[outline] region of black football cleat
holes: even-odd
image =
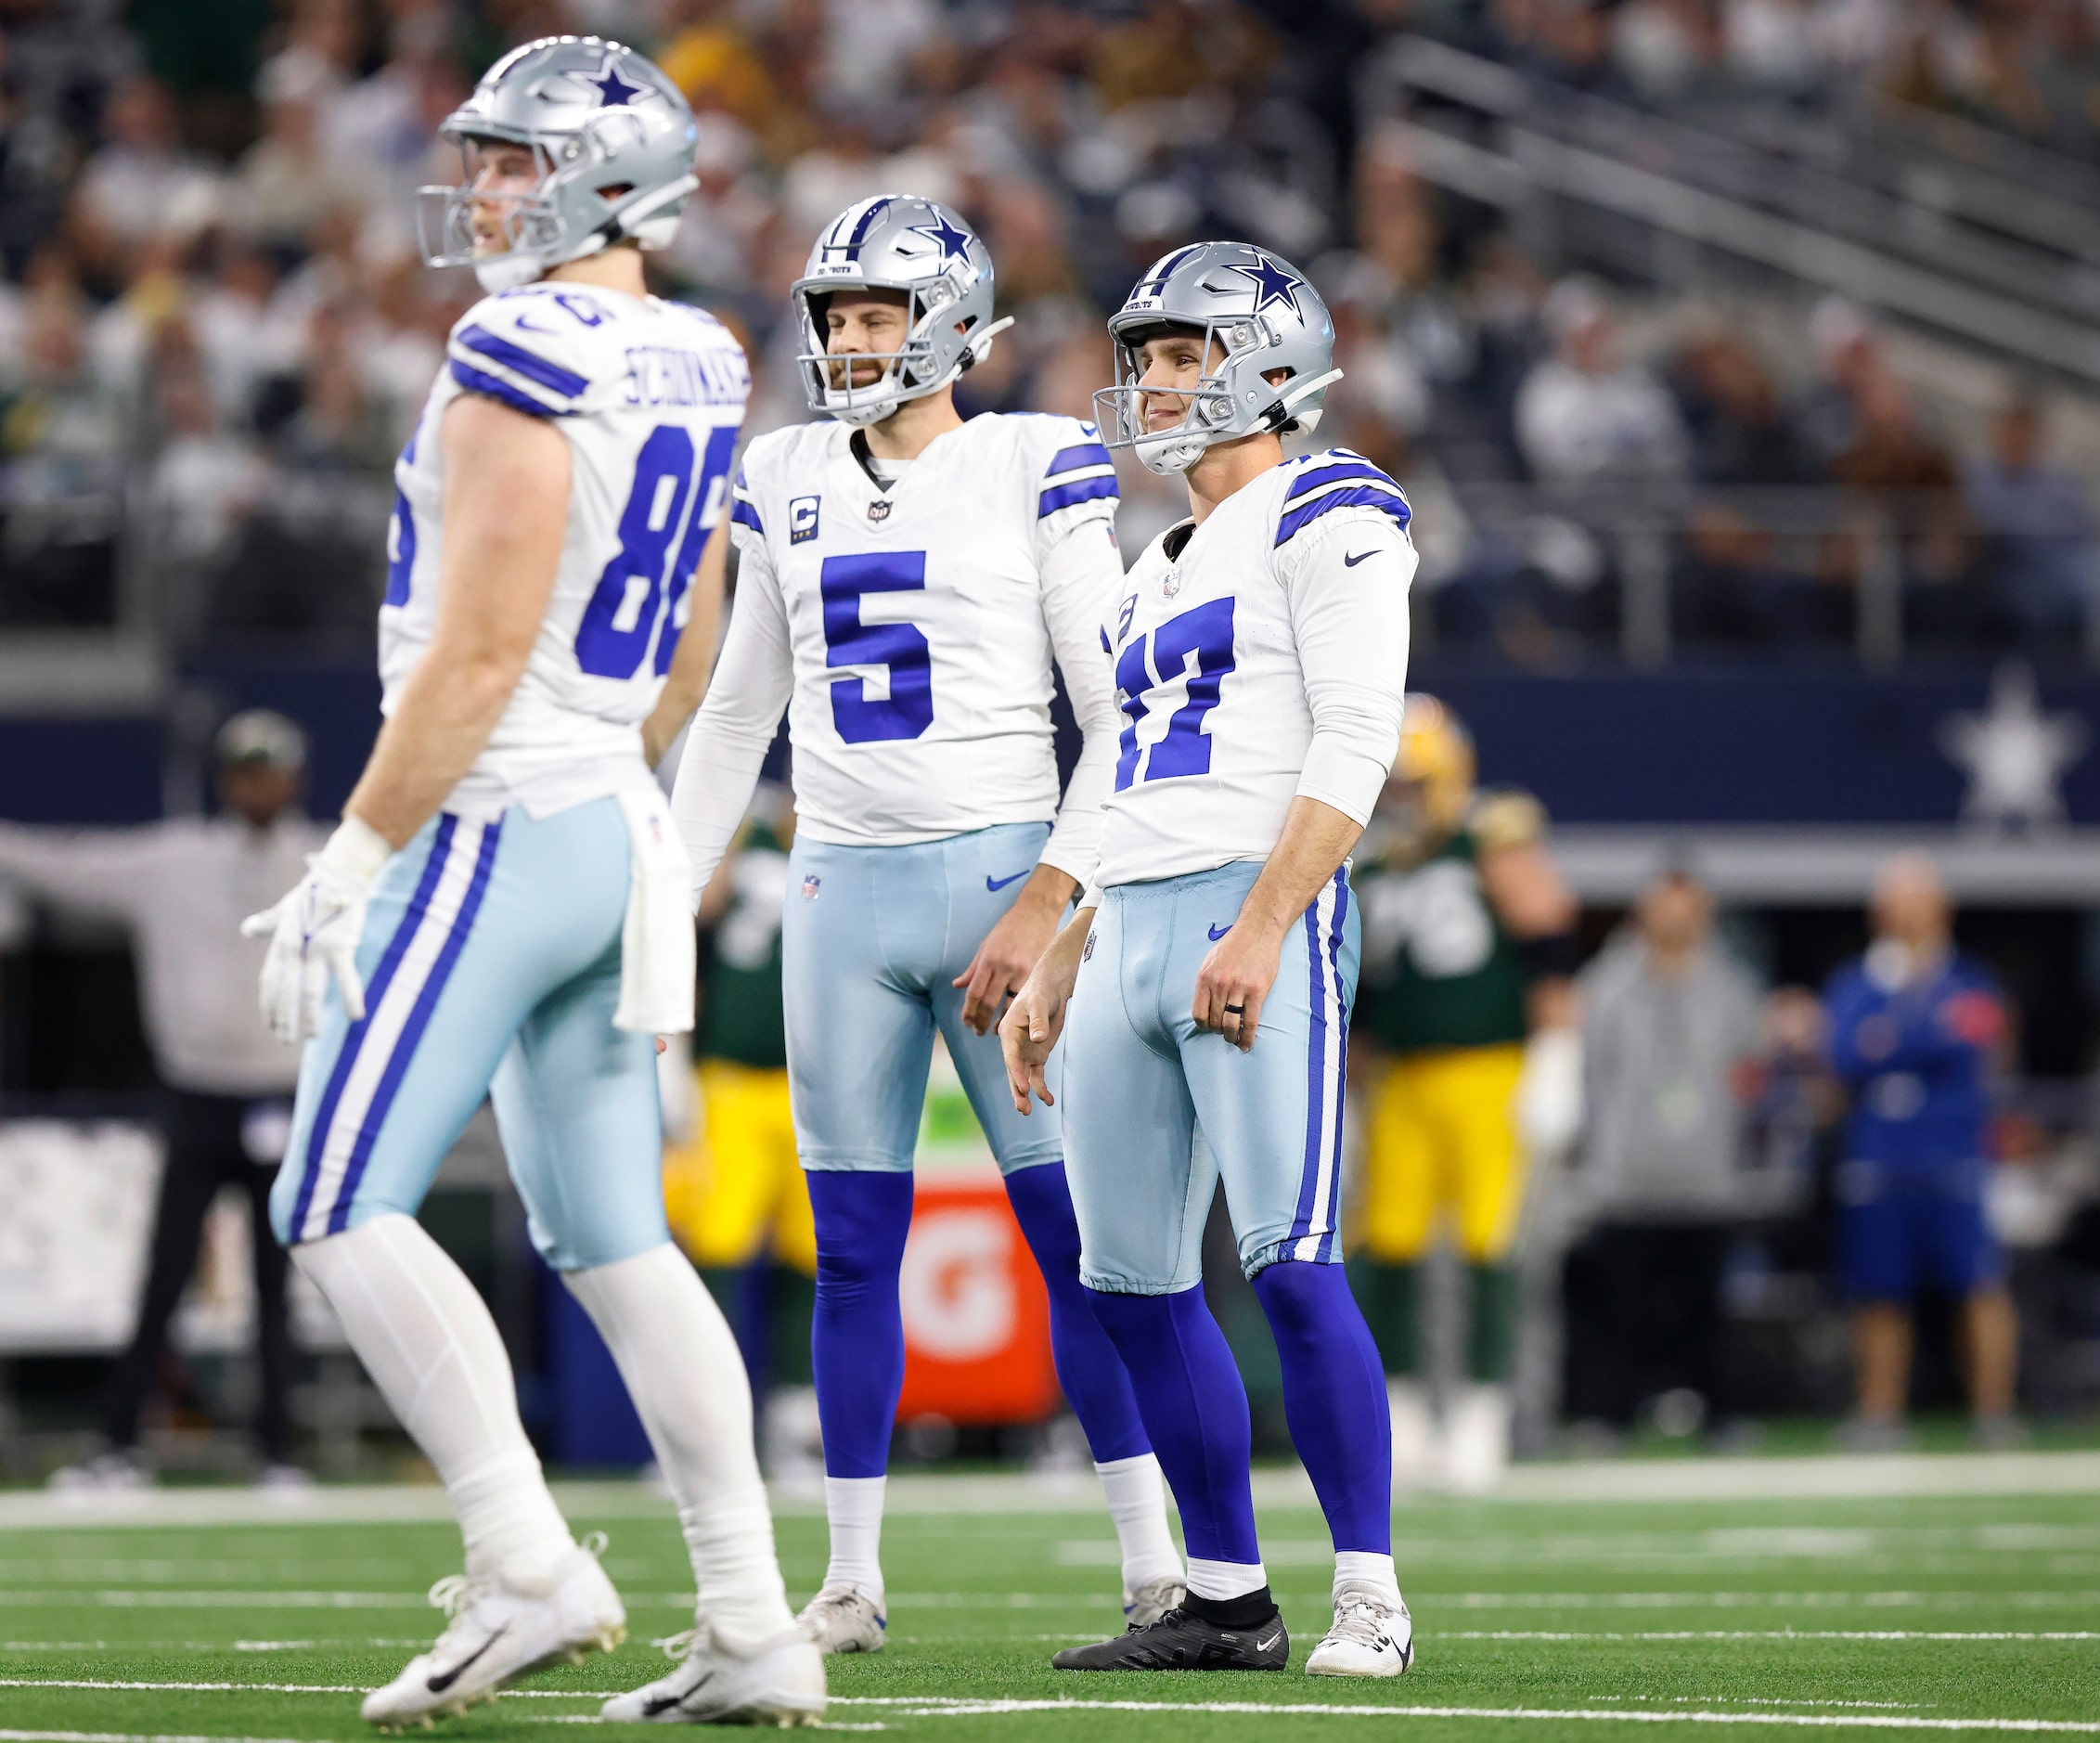
[[[1251,1626],[1229,1626],[1191,1613],[1187,1607],[1174,1607],[1151,1625],[1132,1628],[1114,1639],[1059,1651],[1051,1659],[1054,1669],[1086,1671],[1284,1671],[1291,1646],[1283,1620],[1271,1607],[1269,1618]]]

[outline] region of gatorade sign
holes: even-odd
[[[907,1354],[899,1418],[935,1414],[964,1426],[1035,1422],[1054,1413],[1061,1399],[1050,1355],[1047,1296],[992,1159],[944,1049],[936,1051],[915,1165],[914,1217],[898,1282]]]

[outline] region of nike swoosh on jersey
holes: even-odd
[[[1352,567],[1376,554],[1377,550],[1373,550],[1357,554],[1345,556],[1345,566]]]
[[[495,1645],[509,1631],[507,1623],[492,1633],[481,1647],[446,1672],[427,1678],[427,1688],[433,1693],[443,1693],[451,1687],[467,1669],[470,1667]]]
[[[1208,936],[1212,941],[1217,941],[1224,937],[1231,928],[1231,923],[1228,923],[1225,926],[1210,926]]]
[[[987,875],[986,882],[987,891],[996,893],[1027,874],[1026,871],[996,880]]]

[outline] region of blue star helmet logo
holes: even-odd
[[[612,58],[609,56],[601,68],[601,74],[598,79],[586,81],[600,91],[602,107],[619,107],[630,105],[634,99],[643,94],[644,87],[627,83],[620,77]]]
[[[1282,303],[1290,308],[1294,314],[1302,313],[1295,299],[1295,290],[1305,282],[1265,254],[1256,252],[1255,266],[1233,265],[1227,268],[1248,278],[1256,290],[1255,314],[1259,314],[1274,303]]]
[[[910,233],[923,235],[941,247],[943,267],[951,260],[960,259],[968,262],[967,247],[972,239],[969,233],[950,223],[943,213],[931,224],[908,227]]]

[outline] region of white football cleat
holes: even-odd
[[[873,1653],[883,1649],[886,1630],[886,1614],[880,1600],[852,1587],[827,1587],[821,1590],[796,1618],[796,1626],[803,1638],[812,1643],[825,1655],[862,1652]]]
[[[1311,1654],[1306,1666],[1308,1674],[1325,1676],[1398,1677],[1413,1663],[1411,1619],[1403,1600],[1398,1602],[1379,1588],[1356,1582],[1338,1586],[1333,1595],[1333,1624]]]
[[[1133,1594],[1127,1594],[1122,1606],[1127,1627],[1134,1630],[1148,1627],[1160,1620],[1168,1611],[1180,1606],[1186,1595],[1186,1581],[1179,1576],[1163,1576],[1145,1582]]]
[[[658,1643],[678,1664],[667,1676],[602,1703],[599,1719],[615,1722],[768,1724],[783,1727],[818,1724],[826,1711],[826,1687],[821,1651],[797,1629],[774,1637],[750,1658],[739,1658],[719,1647],[704,1624]]]
[[[535,1589],[510,1583],[498,1576],[453,1575],[432,1586],[430,1600],[452,1618],[431,1649],[412,1659],[393,1681],[367,1696],[361,1708],[364,1720],[386,1731],[464,1711],[534,1671],[555,1662],[580,1663],[590,1651],[612,1651],[625,1637],[625,1607],[596,1557],[603,1538],[596,1538],[564,1558],[551,1577]]]

